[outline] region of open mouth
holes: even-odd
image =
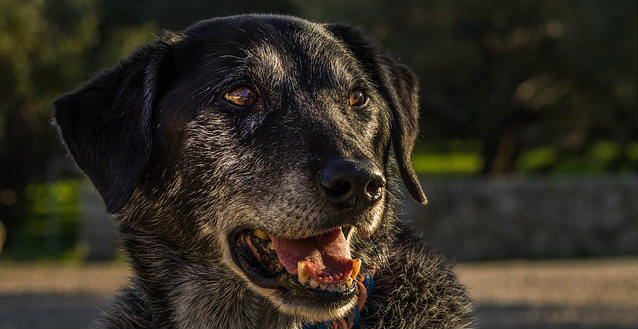
[[[253,283],[264,288],[279,289],[287,291],[295,296],[319,298],[329,301],[340,300],[351,297],[355,294],[357,285],[355,281],[361,266],[361,261],[351,257],[349,244],[346,237],[351,227],[338,228],[322,234],[301,239],[288,239],[280,238],[260,230],[246,229],[237,231],[230,236],[231,252],[234,260]]]

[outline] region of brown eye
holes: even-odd
[[[237,87],[230,91],[224,94],[224,99],[234,105],[242,107],[247,107],[253,104],[255,100],[255,94],[250,88],[243,86]]]
[[[351,93],[349,99],[349,105],[352,106],[361,106],[365,104],[367,100],[367,96],[361,91],[357,90]]]

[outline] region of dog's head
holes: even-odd
[[[393,170],[392,153],[407,189],[419,203],[426,200],[409,160],[418,129],[417,82],[411,71],[353,27],[317,24],[290,17],[249,15],[203,21],[179,34],[171,34],[143,48],[111,70],[102,73],[75,92],[62,96],[55,103],[57,124],[70,153],[101,194],[110,212],[122,212],[132,225],[139,225],[160,236],[190,262],[214,258],[255,292],[265,297],[282,312],[321,321],[345,313],[356,301],[356,285],[352,282],[367,256],[364,250],[351,249],[352,241],[372,239],[386,216]]]

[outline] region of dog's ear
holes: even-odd
[[[157,99],[167,50],[170,46],[169,37],[141,48],[117,66],[98,75],[73,92],[61,96],[54,101],[56,123],[69,152],[77,164],[91,180],[104,200],[108,211],[112,213],[119,211],[129,199],[144,173],[152,148],[152,129],[151,125],[154,105]]]
[[[427,203],[427,199],[422,189],[417,176],[411,164],[410,158],[419,128],[419,121],[418,82],[415,76],[409,68],[401,63],[391,54],[383,49],[358,29],[352,26],[337,24],[332,24],[324,26],[351,51],[370,76],[373,81],[377,82],[377,88],[387,101],[392,113],[392,123],[391,136],[395,155],[401,177],[408,190],[415,200],[423,204]]]

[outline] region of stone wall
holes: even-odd
[[[552,258],[598,256],[629,254],[636,255],[638,251],[638,175],[625,176],[583,177],[522,177],[495,179],[441,180],[422,179],[422,183],[430,202],[426,207],[405,198],[403,202],[403,218],[412,220],[415,227],[422,233],[429,244],[451,258],[458,260],[476,260],[506,258]]]

